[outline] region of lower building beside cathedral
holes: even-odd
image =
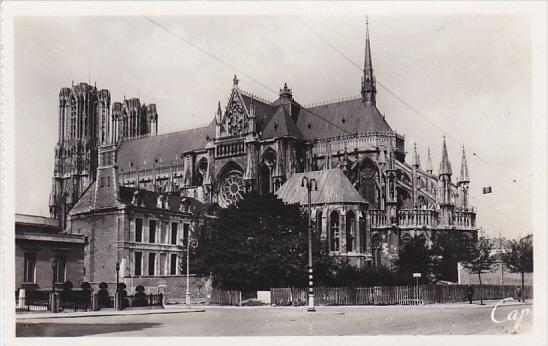
[[[468,232],[475,235],[475,211],[469,203],[469,173],[463,148],[459,176],[454,178],[445,141],[441,147],[442,156],[438,173],[434,173],[429,151],[423,167],[415,145],[410,162],[406,161],[404,137],[392,130],[376,105],[376,86],[368,34],[366,39],[364,68],[361,86],[361,97],[304,107],[294,97],[291,89],[284,85],[275,101],[264,100],[240,88],[238,78],[234,76],[228,104],[218,104],[216,115],[208,126],[156,135],[158,117],[155,105],[142,105],[138,99],[126,100],[111,107],[109,90],[99,90],[84,83],[60,90],[59,141],[55,150],[55,169],[50,200],[50,212],[68,233],[86,237],[85,258],[85,279],[93,282],[114,280],[114,262],[122,263],[121,273],[126,283],[144,277],[162,278],[180,274],[178,267],[192,218],[190,204],[204,208],[214,205],[224,207],[238,202],[250,189],[265,194],[275,194],[285,202],[306,205],[306,189],[300,185],[304,176],[316,179],[319,191],[312,191],[312,218],[317,231],[328,245],[332,255],[347,258],[357,266],[390,266],[402,244],[412,237],[423,237],[430,245],[437,232]]]

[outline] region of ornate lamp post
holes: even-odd
[[[191,233],[194,233],[194,221],[193,223],[192,221],[191,226],[189,229],[189,234],[187,235],[186,254],[186,282],[185,301],[187,308],[191,309],[191,300],[189,278],[189,266],[190,254],[190,250],[191,246],[194,250],[198,245],[198,241],[195,239],[191,239]]]
[[[313,277],[312,249],[312,233],[311,210],[311,193],[312,189],[318,191],[317,185],[317,181],[313,178],[308,178],[305,176],[302,180],[301,184],[302,188],[306,186],[308,193],[308,250],[309,254],[308,263],[309,285],[308,304],[308,312],[315,312],[314,300]]]

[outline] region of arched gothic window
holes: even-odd
[[[330,250],[333,251],[340,251],[340,235],[339,218],[339,214],[337,211],[333,211],[330,216]]]
[[[353,211],[349,211],[346,215],[346,248],[347,252],[351,252],[356,250],[356,246],[355,242],[356,238],[356,219],[355,215]]]
[[[321,236],[322,232],[322,220],[323,214],[321,210],[317,212],[316,217],[316,229],[318,236]]]
[[[381,243],[381,239],[379,234],[374,234],[371,238],[371,249],[373,256],[373,264],[376,268],[377,267],[381,266],[381,250],[382,252]]]

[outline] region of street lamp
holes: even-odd
[[[312,189],[318,191],[317,185],[317,181],[313,178],[308,178],[305,176],[302,180],[301,184],[302,188],[306,186],[308,193],[308,250],[309,254],[308,263],[309,284],[308,305],[308,312],[315,312],[314,300],[313,277],[312,249],[312,233],[311,210],[311,193]]]
[[[191,233],[193,233],[194,229],[194,222],[192,222],[188,232],[190,233],[187,235],[186,254],[186,282],[185,301],[187,308],[191,309],[191,302],[189,278],[189,266],[190,254],[190,250],[191,246],[194,250],[198,245],[198,241],[195,239],[191,239]],[[184,237],[183,240],[184,242]]]

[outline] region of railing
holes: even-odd
[[[16,300],[16,311],[47,311],[49,307],[49,294],[52,292],[49,290],[26,290],[25,297],[19,297],[19,290],[15,290]]]
[[[221,143],[216,146],[215,152],[215,156],[218,157],[232,156],[233,155],[241,154],[245,153],[245,144],[244,140],[232,140],[234,141],[229,141]]]
[[[388,218],[385,210],[370,210],[368,211],[370,216],[371,227],[375,228],[387,226],[389,225]]]
[[[458,226],[462,228],[474,228],[475,226],[475,219],[476,215],[474,212],[466,211],[454,211],[453,214],[453,225]]]
[[[121,308],[139,307],[156,306],[163,306],[164,298],[163,294],[148,294],[148,295],[143,292],[138,292],[132,296],[122,296],[121,301]]]
[[[403,209],[398,211],[398,225],[401,227],[414,227],[433,226],[437,226],[438,222],[438,214],[436,211],[427,209]]]
[[[318,287],[314,289],[315,299],[315,304],[320,305],[414,305],[463,302],[467,301],[467,292],[469,287],[465,285],[423,285],[419,286],[385,286],[352,288],[348,287],[334,288]],[[473,291],[473,300],[497,300],[507,298],[518,298],[518,286],[500,285],[472,285]],[[302,306],[307,304],[307,290],[303,288],[271,288],[271,304],[275,306]],[[525,299],[532,299],[532,286],[526,286],[522,296]]]
[[[60,305],[61,309],[73,309],[75,312],[79,309],[86,311],[91,308],[91,298],[92,294],[91,290],[81,289],[73,289],[69,290],[64,290],[60,292]]]

